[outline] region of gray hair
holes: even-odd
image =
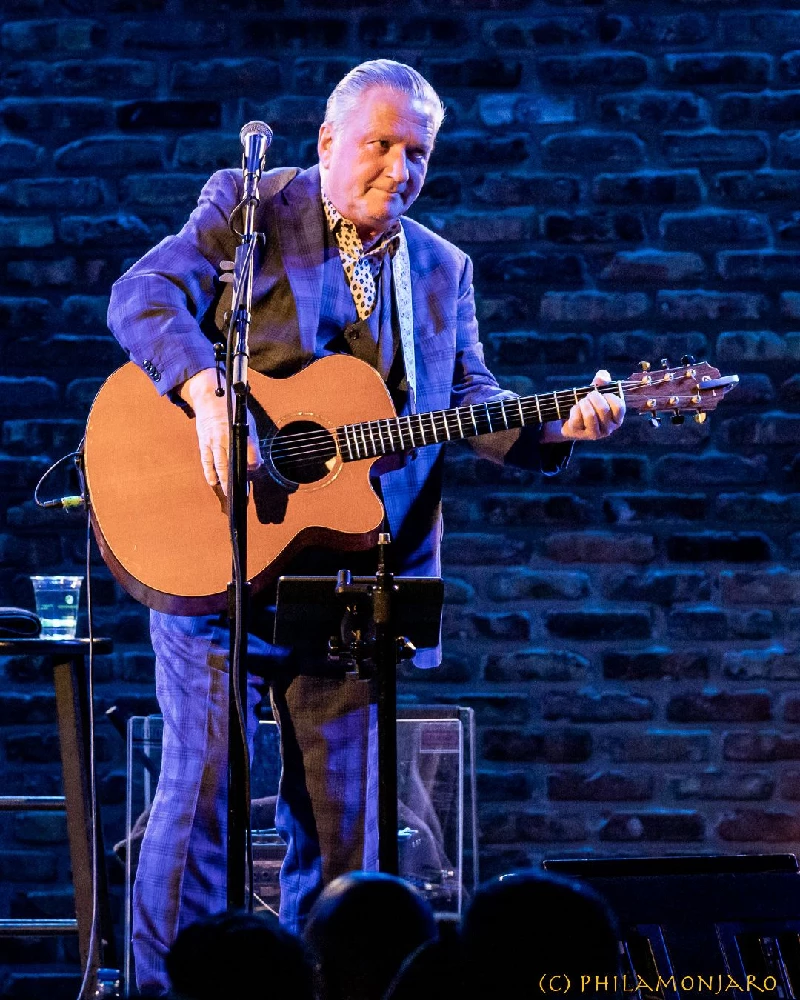
[[[350,70],[336,86],[328,98],[324,121],[335,127],[354,111],[362,94],[372,87],[383,87],[397,91],[430,105],[435,134],[437,133],[445,115],[445,107],[433,87],[418,71],[406,64],[387,59],[378,59],[364,62]]]

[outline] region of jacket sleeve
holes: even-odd
[[[222,170],[212,175],[203,188],[196,207],[179,233],[164,239],[120,277],[112,288],[108,317],[109,328],[133,361],[151,377],[159,393],[165,394],[201,370],[214,365],[213,346],[201,329],[203,318],[221,291],[218,279],[221,260],[234,258],[237,240],[229,227],[229,219],[239,200],[241,177],[233,170]]]
[[[459,281],[456,323],[456,352],[451,405],[458,406],[516,397],[515,393],[501,389],[495,377],[485,365],[483,348],[478,336],[478,324],[475,309],[472,261],[466,256]],[[563,470],[572,454],[572,444],[539,444],[541,424],[536,423],[522,429],[515,442],[510,445],[505,432],[469,439],[470,443],[482,457],[523,468],[540,470],[544,475],[554,475]]]

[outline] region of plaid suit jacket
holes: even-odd
[[[203,188],[196,208],[179,234],[165,239],[124,274],[113,286],[108,318],[110,328],[133,361],[145,369],[159,392],[166,393],[214,362],[212,343],[218,339],[228,286],[219,281],[221,261],[234,259],[237,240],[227,223],[242,194],[241,172],[225,169],[214,174]],[[267,234],[266,246],[257,263],[254,282],[250,344],[255,367],[266,374],[285,375],[313,361],[316,346],[325,240],[318,167],[302,172],[294,168],[270,170],[262,176],[255,228]],[[402,219],[410,257],[417,381],[416,412],[482,402],[506,395],[485,365],[475,312],[471,261],[464,252],[415,221]],[[402,467],[381,476],[381,490],[401,573],[408,575],[440,575],[442,445],[431,445],[405,457]],[[531,428],[512,450],[515,465],[541,467],[537,428]],[[419,667],[438,664],[439,650],[420,650],[415,661]],[[277,294],[280,283],[288,281],[291,296]],[[547,471],[558,471],[562,460]],[[478,438],[476,448],[487,446]]]

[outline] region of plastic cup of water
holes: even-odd
[[[41,624],[41,637],[46,638],[57,638],[68,639],[76,636],[80,594],[83,576],[55,575],[51,576],[31,576],[36,604],[36,608]]]

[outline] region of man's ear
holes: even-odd
[[[320,163],[326,168],[330,166],[331,149],[333,141],[333,132],[332,125],[328,122],[323,122],[320,127],[318,139],[318,155]]]

